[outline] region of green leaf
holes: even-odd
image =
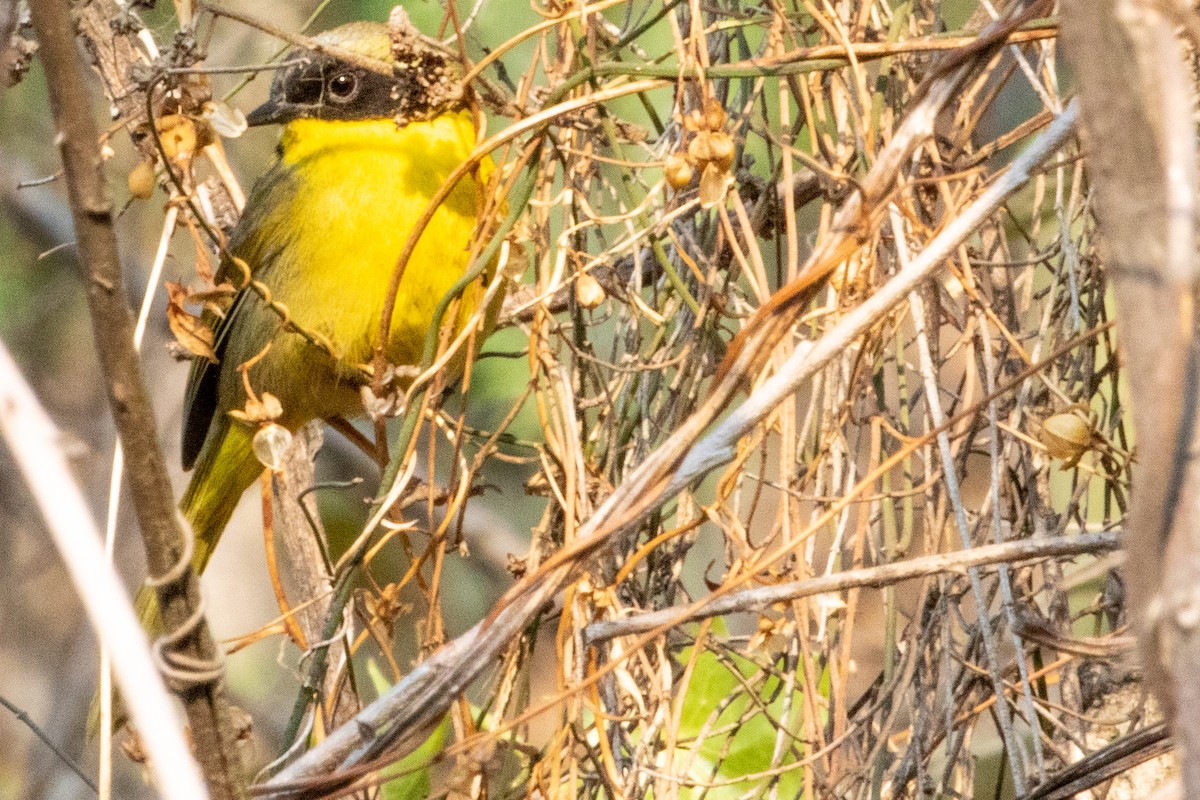
[[[430,766],[437,755],[442,751],[450,726],[447,716],[418,748],[394,764],[381,771],[381,775],[387,780],[381,787],[381,797],[385,800],[425,800],[430,796],[432,787]],[[392,685],[373,659],[367,662],[367,672],[373,687],[379,695],[383,693]]]
[[[707,789],[692,787],[682,788],[678,796],[687,800],[705,795],[706,800],[731,800],[758,786],[766,786],[766,779],[758,778],[737,782],[737,778],[770,770],[777,734],[776,725],[790,720],[797,729],[803,697],[799,691],[793,691],[790,704],[786,703],[777,677],[766,679],[758,690],[759,701],[767,710],[757,709],[746,689],[747,684],[753,684],[760,667],[751,660],[732,653],[720,660],[713,652],[704,652],[697,657],[684,697],[679,729],[679,738],[687,743],[676,752],[677,766],[688,765],[687,776],[701,784],[734,781],[728,785]],[[802,773],[798,769],[783,772],[778,778],[779,797],[798,796],[802,789]],[[786,749],[777,767],[795,763],[795,753]],[[705,730],[705,725],[719,708],[721,712]],[[685,661],[690,658],[690,650],[680,654]],[[785,748],[792,742],[784,741]]]

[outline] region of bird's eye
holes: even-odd
[[[328,83],[328,89],[330,94],[334,100],[342,102],[348,101],[356,95],[358,90],[358,81],[355,75],[351,73],[345,72],[336,75],[331,78]]]

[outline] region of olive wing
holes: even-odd
[[[287,168],[278,163],[256,182],[242,215],[231,236],[228,251],[248,264],[254,277],[261,280],[266,278],[276,257],[286,242],[287,211],[296,192],[296,182]],[[238,334],[240,320],[248,316],[247,309],[260,300],[252,289],[241,288],[223,318],[214,316],[214,349],[217,359],[216,364],[202,357],[193,360],[184,399],[181,455],[184,469],[191,469],[202,451],[218,413],[220,377],[228,342]],[[228,259],[223,259],[215,281],[240,284],[244,278]]]

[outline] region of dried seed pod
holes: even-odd
[[[257,424],[276,421],[282,414],[282,407],[278,398],[268,392],[263,392],[261,398],[248,398],[243,409],[233,409],[227,412],[229,416],[241,422]]]
[[[680,190],[686,187],[692,180],[694,176],[694,169],[684,153],[672,153],[667,157],[664,167],[664,176],[668,184],[675,190]]]
[[[688,146],[687,154],[690,161],[698,166],[702,167],[712,161],[712,157],[711,140],[712,134],[706,131],[701,131],[694,136]]]
[[[153,165],[146,161],[142,161],[128,174],[127,183],[130,194],[137,199],[147,199],[152,196],[155,186],[155,174]]]
[[[536,496],[550,497],[552,493],[551,487],[548,479],[545,474],[541,472],[536,472],[525,483],[524,488],[527,495]]]
[[[215,132],[225,138],[236,138],[242,135],[247,129],[247,121],[242,111],[220,100],[210,100],[204,104],[203,111],[204,117]]]
[[[533,240],[528,226],[518,223],[510,233],[501,247],[498,267],[506,279],[518,284],[529,266],[529,258],[525,243]]]
[[[731,136],[721,131],[701,131],[692,139],[688,149],[688,156],[698,166],[703,165],[714,164],[722,171],[727,171],[732,164],[735,153],[735,147]]]
[[[263,466],[275,472],[282,469],[286,452],[292,442],[293,436],[291,432],[277,423],[269,423],[258,430],[254,435],[252,445],[254,454]]]
[[[260,401],[265,418],[269,420],[276,420],[282,416],[282,406],[281,402],[276,396],[269,392],[265,391],[261,393]]]
[[[864,272],[870,272],[863,269],[863,258],[858,253],[848,258],[831,272],[828,279],[830,286],[839,294],[853,287],[864,278]]]
[[[217,141],[218,138],[217,133],[208,120],[203,118],[192,118],[196,134],[196,151],[201,150]]]
[[[577,302],[585,308],[592,309],[603,303],[606,298],[606,292],[598,281],[588,273],[582,273],[577,276],[575,290]]]
[[[705,127],[711,131],[718,131],[723,128],[727,120],[727,114],[721,103],[714,98],[710,98],[706,104],[704,111],[704,119]]]
[[[188,117],[176,113],[158,118],[156,125],[162,144],[163,149],[168,159],[178,162],[183,162],[189,160],[197,148],[197,132],[195,123]]]
[[[709,133],[709,146],[712,156],[712,163],[716,164],[723,171],[728,170],[732,164],[735,156],[735,147],[732,137],[728,134],[721,131]]]
[[[1056,413],[1042,422],[1039,439],[1052,457],[1067,461],[1076,461],[1088,450],[1092,440],[1092,431],[1087,421],[1074,411]]]
[[[699,190],[700,206],[704,209],[712,208],[723,202],[730,178],[727,171],[721,169],[714,163],[710,162],[705,167],[700,179]]]

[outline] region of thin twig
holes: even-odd
[[[708,471],[733,457],[737,442],[765,417],[783,398],[794,393],[822,366],[847,347],[940,266],[976,228],[1028,181],[1035,170],[1060,149],[1073,133],[1078,114],[1078,103],[1071,103],[1039,139],[1028,148],[975,200],[957,216],[901,271],[859,306],[842,317],[838,324],[815,343],[801,343],[783,365],[741,405],[690,450],[670,484],[668,491],[677,491]]]
[[[52,740],[46,732],[41,729],[26,712],[17,706],[2,695],[0,695],[0,703],[15,716],[18,720],[32,731],[37,738],[50,748],[57,758],[82,780],[94,793],[99,794],[99,787],[82,769],[79,765]]]

